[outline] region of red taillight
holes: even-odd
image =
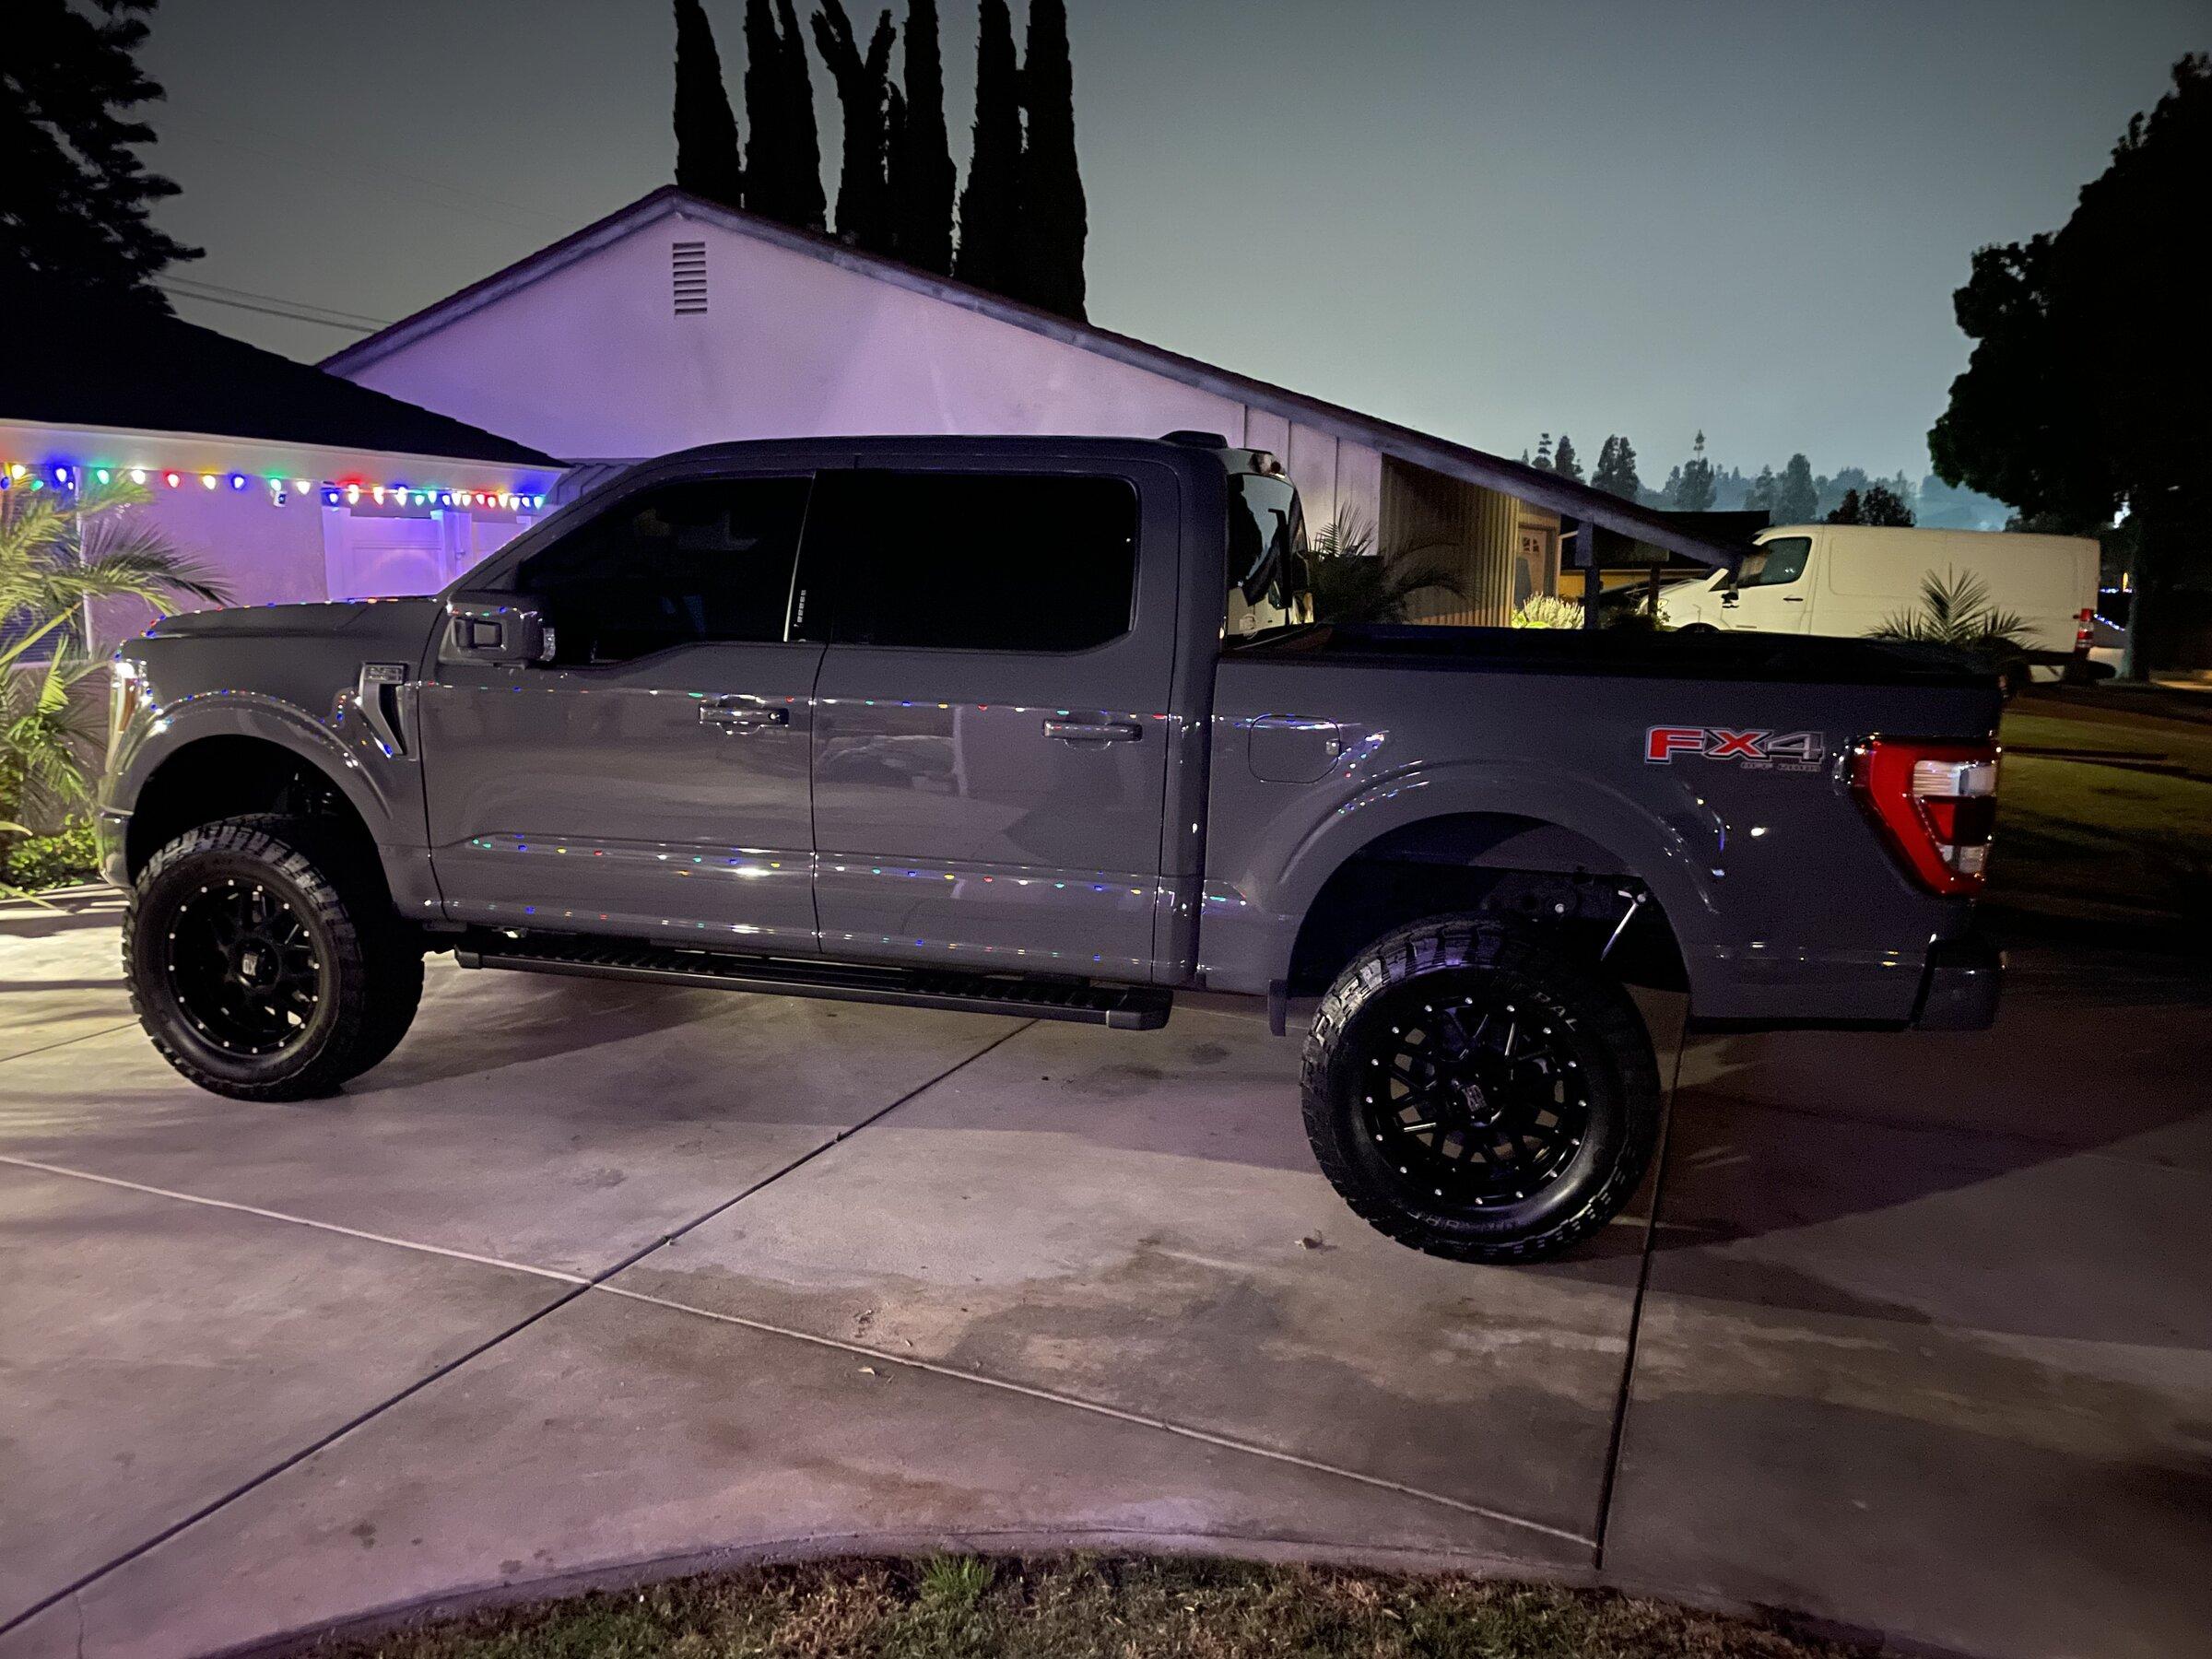
[[[1913,875],[1933,891],[1945,895],[1973,894],[1983,886],[1994,824],[1999,751],[1994,745],[1922,742],[1876,736],[1856,748],[1852,781],[1859,797],[1884,830]]]
[[[2095,614],[2092,607],[2084,607],[2078,612],[2077,635],[2074,646],[2075,654],[2083,655],[2088,653],[2094,641],[2094,625]]]

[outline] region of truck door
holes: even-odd
[[[827,954],[1142,982],[1151,971],[1171,724],[1168,707],[1176,631],[1180,520],[1174,474],[1137,461],[1112,476],[970,461],[822,475],[806,533],[794,603],[794,635],[824,646],[814,727],[816,902]]]
[[[649,480],[551,539],[532,538],[470,594],[535,611],[554,634],[550,662],[515,665],[479,661],[449,628],[419,700],[433,867],[452,919],[730,945],[734,936],[785,955],[815,952],[809,791],[811,694],[821,647],[785,642],[790,582],[812,481],[803,474]]]
[[[1769,538],[1746,559],[1735,582],[1720,589],[1718,609],[1721,625],[1733,630],[1806,632],[1810,627],[1815,583],[1807,575],[1807,564],[1814,544],[1811,535],[1786,535]]]

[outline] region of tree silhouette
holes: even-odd
[[[131,113],[164,96],[162,88],[141,71],[134,56],[146,39],[154,0],[106,5],[93,18],[65,0],[12,0],[0,48],[0,279],[53,279],[70,288],[169,309],[153,281],[168,265],[201,255],[151,227],[152,205],[178,192],[174,182],[147,171],[136,150],[156,141],[152,129]]]
[[[870,252],[890,253],[893,241],[886,179],[889,88],[888,62],[896,33],[888,10],[882,13],[865,53],[860,50],[841,0],[823,0],[811,20],[817,46],[835,85],[842,111],[841,160],[836,218],[836,232],[842,241]]]
[[[887,172],[894,252],[907,263],[942,275],[952,271],[955,167],[949,153],[944,105],[939,22],[935,0],[909,0],[902,53],[903,89],[894,88]]]
[[[820,156],[808,59],[791,0],[747,0],[744,27],[747,58],[744,84],[747,124],[750,133],[745,179],[745,206],[749,211],[794,227],[818,230],[824,227],[826,205],[820,177]]]
[[[1084,262],[1088,229],[1086,198],[1076,148],[1073,76],[1065,0],[1031,0],[1020,88],[1027,122],[1020,178],[1019,298],[1042,309],[1078,321],[1084,320],[1086,295]]]
[[[1677,511],[1703,512],[1712,510],[1716,497],[1714,465],[1705,455],[1705,435],[1700,430],[1696,433],[1691,459],[1680,467],[1678,478],[1672,481],[1672,505]]]
[[[1792,455],[1776,484],[1772,511],[1775,522],[1781,524],[1800,524],[1812,522],[1818,514],[1818,492],[1807,457],[1802,452]]]
[[[1560,476],[1578,482],[1583,478],[1583,473],[1576,453],[1568,435],[1562,431],[1552,455],[1552,469]]]
[[[699,0],[675,0],[676,40],[674,124],[677,144],[676,183],[688,193],[734,207],[743,205],[743,181],[737,125],[730,105],[712,27]]]
[[[2027,514],[2086,534],[2110,524],[2124,504],[2136,536],[2128,671],[2142,673],[2168,649],[2159,616],[2183,557],[2204,548],[2203,525],[2212,522],[2212,326],[2207,326],[2204,264],[2182,228],[2202,220],[2207,178],[2212,178],[2212,58],[2194,53],[2174,65],[2172,89],[2130,123],[2105,171],[2082,189],[2074,213],[2059,230],[1975,253],[1970,281],[1954,295],[1958,324],[1977,343],[1928,439],[1936,474],[1946,482],[1988,492]]]
[[[1022,135],[1020,101],[1011,21],[1005,0],[980,0],[973,146],[967,181],[959,197],[959,235],[954,272],[963,281],[1000,294],[1014,294],[1020,282]]]
[[[1590,481],[1594,488],[1632,501],[1638,499],[1642,488],[1637,470],[1637,457],[1632,445],[1625,436],[1608,436],[1601,446],[1598,463]]]

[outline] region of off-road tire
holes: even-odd
[[[1384,936],[1362,952],[1329,988],[1303,1049],[1300,1088],[1308,1136],[1324,1173],[1353,1211],[1379,1231],[1423,1253],[1466,1262],[1526,1263],[1557,1255],[1606,1225],[1632,1195],[1653,1156],[1662,1115],[1656,1059],[1642,1018],[1625,991],[1535,928],[1484,918],[1448,915],[1418,923]],[[1476,1006],[1510,1006],[1538,1023],[1581,1132],[1537,1190],[1477,1205],[1438,1195],[1412,1159],[1399,1166],[1400,1146],[1369,1090],[1395,1063],[1392,1019],[1421,1019],[1420,1008],[1464,997]]]
[[[158,1051],[185,1077],[209,1091],[242,1100],[280,1100],[324,1097],[387,1055],[404,1035],[418,1003],[422,982],[421,950],[394,914],[380,874],[336,826],[311,818],[256,815],[196,827],[155,853],[134,885],[124,924],[124,965],[135,1012]],[[264,890],[303,925],[316,977],[313,1007],[299,1030],[267,1053],[242,1053],[216,1040],[186,1005],[169,960],[173,922],[195,896],[239,884]]]

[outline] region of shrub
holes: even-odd
[[[90,820],[77,819],[53,834],[20,836],[8,841],[4,850],[5,865],[0,868],[0,888],[29,893],[92,879],[97,872],[97,856]]]

